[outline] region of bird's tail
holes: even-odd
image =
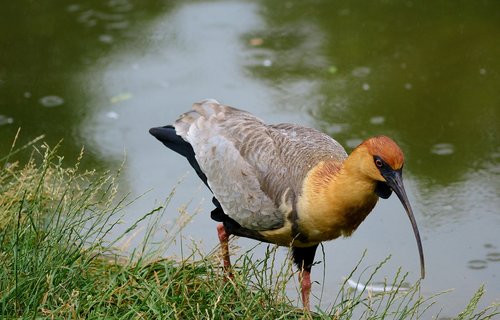
[[[170,149],[186,157],[190,156],[193,153],[190,144],[184,140],[181,136],[177,135],[176,130],[173,125],[168,125],[161,127],[155,127],[150,129],[148,132],[160,141],[166,146]]]

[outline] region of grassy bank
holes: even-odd
[[[234,263],[237,267],[234,280],[226,281],[215,253],[196,260],[187,257],[182,261],[159,258],[157,254],[142,249],[126,256],[115,247],[116,243],[130,236],[140,223],[149,223],[148,235],[154,233],[164,207],[154,208],[113,241],[105,240],[116,225],[128,200],[117,198],[116,174],[79,170],[80,155],[73,166],[66,166],[63,159],[57,156],[57,150],[43,145],[33,149],[32,160],[22,166],[13,161],[14,154],[0,159],[0,318],[37,318],[58,319],[62,318],[189,319],[347,319],[360,317],[374,319],[431,319],[428,309],[433,303],[433,297],[425,298],[420,295],[418,284],[404,291],[381,294],[369,294],[352,290],[344,285],[329,309],[306,315],[287,298],[286,285],[295,275],[289,261],[278,267],[274,255],[275,249],[271,246],[265,259],[253,260],[244,254]],[[485,310],[475,310],[483,291],[481,287],[457,319],[490,319],[499,310],[492,306]],[[405,274],[397,274],[388,285],[401,287],[405,281]]]

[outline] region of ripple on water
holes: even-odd
[[[487,261],[485,260],[480,259],[476,259],[474,260],[470,260],[468,263],[468,267],[469,269],[478,270],[485,269],[487,266]]]
[[[500,262],[500,252],[491,252],[486,255],[486,259],[491,262]]]
[[[352,75],[358,78],[363,78],[367,76],[371,73],[371,69],[369,67],[361,66],[352,70]]]
[[[114,40],[113,36],[107,34],[103,34],[99,36],[99,41],[103,43],[108,43],[108,44],[113,42]]]
[[[11,124],[15,121],[14,120],[12,117],[10,117],[3,115],[0,114],[0,126]]]
[[[454,145],[449,143],[440,143],[433,145],[430,152],[438,155],[449,155],[454,153]]]
[[[265,67],[271,67],[273,63],[272,60],[268,59],[266,59],[262,61],[262,65]]]
[[[54,95],[50,95],[48,96],[42,97],[39,101],[42,106],[47,107],[54,107],[62,105],[64,103],[64,99],[58,96]]]
[[[385,121],[385,117],[381,116],[375,116],[370,119],[370,123],[376,125],[380,125],[384,123]]]
[[[113,111],[110,111],[106,113],[106,117],[112,119],[117,119],[119,118],[119,114]]]

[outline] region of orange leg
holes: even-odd
[[[310,309],[310,298],[311,286],[310,271],[304,270],[303,268],[303,270],[299,272],[299,281],[301,284],[301,292],[303,305],[305,310],[309,311]]]
[[[292,247],[292,255],[294,263],[296,264],[299,270],[298,276],[301,287],[301,292],[303,305],[305,310],[308,311],[310,310],[310,304],[311,282],[311,269],[314,263],[314,258],[318,245],[314,245],[310,247]]]
[[[217,226],[218,237],[220,242],[222,254],[223,266],[225,272],[228,277],[232,279],[233,277],[231,270],[231,265],[229,251],[229,245],[228,243],[229,239],[229,235],[226,231],[223,224],[219,223]]]

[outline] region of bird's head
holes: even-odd
[[[403,182],[402,173],[404,162],[404,156],[402,151],[398,145],[391,139],[385,136],[376,136],[365,141],[358,147],[362,153],[361,169],[364,174],[376,182],[375,193],[380,197],[386,199],[390,197],[393,190],[396,194],[404,207],[411,222],[416,239],[419,251],[421,267],[421,277],[424,278],[425,274],[423,251],[419,233],[410,203],[406,194]]]
[[[398,145],[391,139],[385,136],[377,136],[366,140],[358,147],[362,154],[362,164],[361,169],[364,174],[373,180],[383,183],[387,183],[387,175],[389,175],[393,172],[401,172],[404,164],[404,156],[402,151]],[[379,195],[383,198],[388,198],[390,192],[387,196]]]

